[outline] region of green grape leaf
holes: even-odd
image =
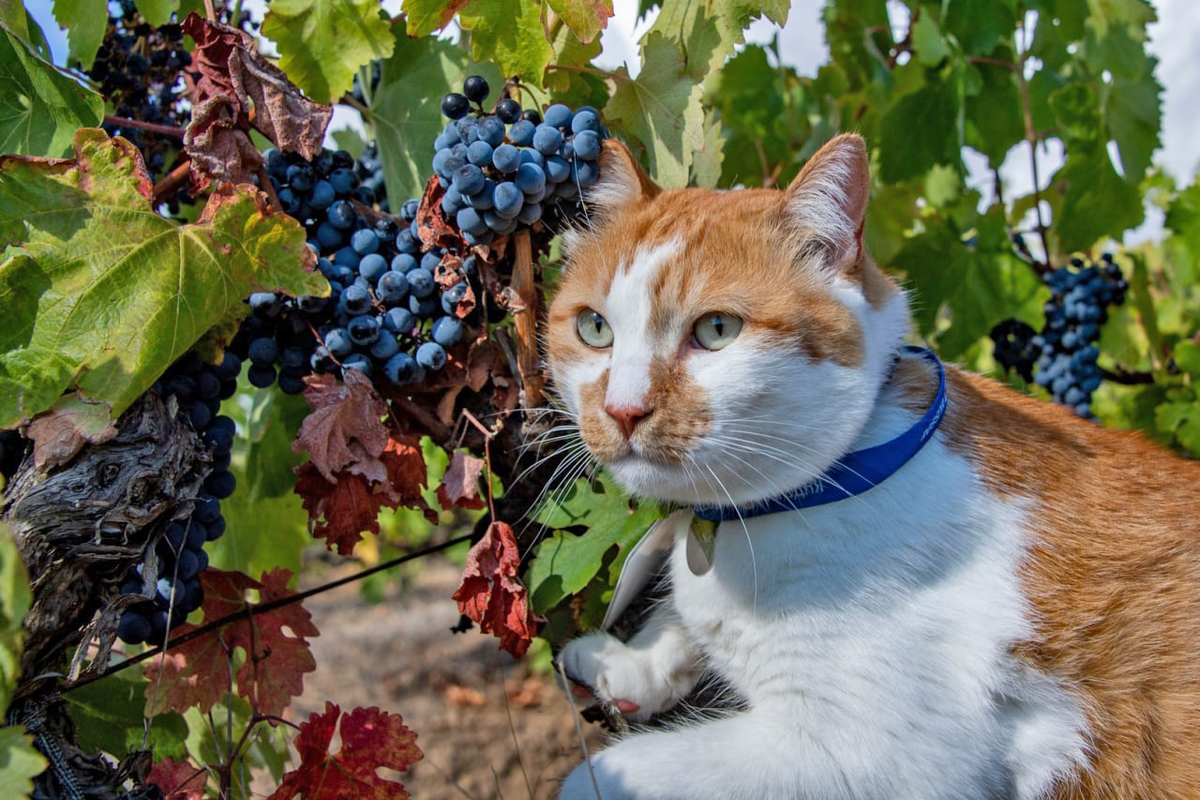
[[[54,160],[10,156],[0,159],[0,242],[6,246],[0,266],[0,298],[9,314],[8,322],[0,332],[0,428],[11,427],[49,408],[63,392],[73,388],[95,401],[109,403],[114,419],[215,324],[248,313],[244,298],[254,290],[279,290],[302,294],[326,294],[329,286],[319,274],[311,273],[316,260],[305,244],[304,230],[292,218],[271,211],[262,195],[247,185],[209,199],[199,223],[180,225],[155,213],[150,202],[152,186],[136,149],[123,138],[111,139],[98,129],[83,129],[76,134],[74,159]]]
[[[650,35],[657,33],[676,43],[683,56],[684,69],[691,79],[698,83],[720,68],[728,57],[734,54],[735,46],[744,43],[744,31],[755,18],[765,17],[782,26],[787,20],[789,4],[778,0],[766,2],[749,2],[745,0],[715,0],[711,2],[681,2],[664,4],[654,24],[642,41],[645,46]]]
[[[989,55],[1002,36],[1013,30],[1018,18],[1016,3],[1011,0],[957,0],[947,4],[943,28],[956,38],[960,47],[968,54]]]
[[[880,160],[880,176],[884,182],[893,183],[922,175],[936,163],[955,164],[959,161],[956,131],[956,118],[959,101],[955,92],[934,73],[928,73],[926,85],[916,92],[900,97],[885,113],[881,123]]]
[[[609,96],[606,83],[600,76],[572,68],[587,66],[602,50],[598,39],[586,44],[581,43],[570,29],[563,25],[552,43],[554,54],[552,67],[546,71],[544,87],[555,95],[555,99],[574,107],[589,105],[599,108],[606,104]]]
[[[948,223],[930,224],[926,232],[914,238],[897,254],[892,263],[895,268],[904,271],[915,288],[914,318],[921,333],[936,340],[939,352],[949,361],[960,357],[999,321],[1011,317],[1033,324],[1040,324],[1042,306],[1046,297],[1045,287],[1028,265],[1013,256],[1007,237],[1003,212],[997,209],[980,218],[974,249],[968,248]],[[948,316],[949,327],[943,324]]]
[[[607,476],[602,476],[594,486],[581,478],[561,502],[539,513],[538,521],[551,528],[586,527],[588,531],[582,536],[560,529],[541,543],[525,574],[531,606],[535,614],[542,614],[568,596],[582,591],[603,566],[605,555],[614,545],[619,549],[613,569],[616,574],[628,551],[663,513],[655,504],[645,504],[634,507]]]
[[[1101,122],[1098,101],[1095,92],[1091,85],[1075,81],[1048,95],[1048,103],[1054,114],[1060,128],[1062,138],[1066,141],[1068,149],[1083,144],[1091,145],[1100,141]]]
[[[547,0],[549,6],[562,19],[564,24],[571,30],[581,43],[587,44],[595,40],[606,27],[613,14],[613,0]]]
[[[644,36],[642,48],[643,67],[636,80],[631,79],[623,66],[614,73],[617,88],[605,109],[605,116],[611,126],[634,135],[647,150],[651,176],[664,188],[679,188],[686,185],[694,151],[704,146],[702,88],[687,75],[678,46],[660,33],[653,31]]]
[[[147,679],[128,670],[74,689],[63,696],[76,731],[78,744],[88,752],[103,751],[119,758],[147,747],[152,748],[156,759],[167,757],[178,759],[186,756],[187,725],[182,716],[171,712],[160,713],[147,721],[144,715]],[[147,742],[143,747],[144,734]]]
[[[1161,126],[1161,96],[1162,88],[1151,71],[1135,80],[1119,77],[1114,78],[1107,97],[1104,114],[1108,129],[1117,146],[1125,179],[1130,183],[1139,184],[1150,167],[1152,152],[1160,146],[1159,133]]]
[[[356,71],[372,61],[390,57],[396,41],[389,22],[382,13],[378,0],[271,0],[260,32],[275,43],[280,53],[279,67],[311,99],[324,105],[336,101],[351,89]]]
[[[434,153],[433,142],[447,122],[441,111],[441,98],[444,93],[461,90],[462,80],[469,74],[480,74],[495,88],[503,84],[503,77],[491,64],[473,64],[463,49],[451,43],[427,36],[419,39],[400,37],[392,56],[383,62],[380,81],[372,95],[371,112],[387,185],[394,209],[409,197],[421,197]]]
[[[1164,225],[1174,233],[1174,237],[1188,250],[1192,261],[1200,261],[1200,183],[1194,183],[1173,197],[1169,208],[1168,206]]]
[[[1020,91],[1015,73],[1005,67],[991,64],[979,64],[974,67],[980,76],[979,92],[965,98],[965,114],[967,121],[967,143],[985,155],[994,166],[999,167],[1010,149],[1024,139],[1024,129]]]
[[[448,24],[459,10],[472,0],[404,0],[403,9],[406,19],[406,31],[409,37],[414,39],[424,37]]]
[[[471,53],[475,61],[496,63],[504,77],[520,77],[523,82],[541,87],[545,69],[554,55],[541,19],[542,0],[473,0],[459,12],[459,21],[463,28],[471,32]]]
[[[54,0],[53,13],[55,19],[61,27],[67,30],[69,51],[67,62],[69,67],[76,67],[86,70],[91,68],[107,27],[108,16],[106,0]]]
[[[1081,146],[1068,151],[1066,163],[1053,177],[1052,183],[1067,186],[1059,208],[1054,228],[1059,240],[1059,248],[1065,252],[1079,251],[1090,247],[1103,236],[1113,236],[1119,238],[1123,231],[1138,225],[1145,215],[1138,187],[1122,179],[1116,171],[1105,148],[1097,146],[1090,148]]]
[[[159,27],[170,21],[172,13],[180,11],[180,0],[136,0],[136,5],[139,12],[151,26]],[[183,14],[180,19],[187,15]]]
[[[912,25],[910,32],[912,39],[913,48],[920,63],[928,67],[938,66],[951,52],[949,46],[932,13],[922,13]]]
[[[99,124],[104,114],[103,100],[99,95],[82,86],[71,76],[40,57],[31,45],[0,24],[0,153],[61,157],[69,151],[72,137],[77,128]]]
[[[6,787],[6,794],[11,797],[29,797],[33,790],[33,778],[41,774],[48,766],[46,759],[33,745],[33,738],[18,726],[0,727],[0,786]]]
[[[1200,344],[1189,340],[1184,340],[1175,345],[1172,356],[1177,367],[1194,378],[1200,380]]]
[[[1155,421],[1159,430],[1171,434],[1188,450],[1193,454],[1200,454],[1200,404],[1192,399],[1183,401],[1169,402],[1158,406],[1155,411]]]
[[[11,533],[6,525],[0,522],[0,707],[7,709],[20,674],[19,657],[24,636],[23,619],[32,601],[29,578]]]
[[[719,183],[722,172],[724,139],[720,120],[713,110],[705,112],[704,127],[704,139],[702,147],[695,151],[693,156],[691,185],[706,188],[715,188]]]

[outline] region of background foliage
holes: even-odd
[[[1101,363],[1110,375],[1092,405],[1102,424],[1135,428],[1189,456],[1200,456],[1200,339],[1200,186],[1178,186],[1153,166],[1161,124],[1160,88],[1145,36],[1155,11],[1145,0],[906,0],[828,0],[822,15],[831,58],[811,77],[782,65],[778,45],[743,45],[743,30],[756,17],[785,23],[789,4],[780,0],[665,0],[640,41],[640,69],[594,67],[611,0],[407,0],[403,15],[390,19],[377,0],[271,0],[260,32],[279,52],[279,66],[311,99],[352,105],[378,145],[391,198],[419,196],[429,171],[443,93],[458,90],[465,74],[482,74],[495,86],[516,77],[524,105],[594,105],[662,186],[784,186],[834,133],[856,129],[869,141],[874,179],[866,236],[874,257],[913,292],[917,333],[945,357],[1040,393],[996,368],[987,334],[999,321],[1013,317],[1040,328],[1049,293],[1040,276],[1074,255],[1114,251],[1130,282],[1129,300],[1104,327]],[[6,249],[0,267],[0,295],[9,310],[0,326],[0,427],[11,427],[49,409],[63,389],[84,388],[116,414],[211,328],[232,325],[253,286],[314,291],[300,267],[304,251],[299,230],[282,222],[255,224],[249,196],[215,206],[199,221],[185,224],[133,210],[148,197],[116,148],[94,133],[75,134],[112,110],[78,70],[89,67],[104,33],[103,0],[54,0],[54,15],[71,37],[67,70],[51,63],[42,32],[20,3],[0,6],[0,153],[58,158],[84,147],[91,181],[42,161],[0,185],[0,229]],[[280,566],[295,572],[308,536],[295,485],[291,441],[308,408],[294,398],[245,386],[226,408],[240,423],[234,463],[240,488],[224,505],[232,532],[213,549],[213,566],[257,575]],[[554,530],[523,567],[534,610],[549,619],[544,635],[554,640],[598,623],[625,552],[660,510],[633,504],[602,479],[571,484],[540,520]],[[70,696],[81,739],[118,756],[141,743],[143,679],[125,675]],[[26,587],[5,538],[0,541],[0,699],[7,700]],[[194,710],[156,716],[152,730],[157,757],[215,759],[205,721]],[[401,510],[382,519],[382,533],[358,546],[366,562],[432,536],[433,527],[416,512]],[[22,787],[43,766],[24,733],[5,727],[0,732],[0,785]],[[1163,240],[1125,250],[1121,235],[1142,222],[1148,203],[1166,212]],[[281,776],[285,743],[277,733],[257,735],[243,757]],[[192,0],[138,0],[137,9],[154,25],[204,7]],[[1000,164],[1015,158],[1028,162],[1032,192],[1018,196],[1000,182]],[[214,742],[249,725],[255,710],[232,696]],[[967,150],[983,156],[996,180],[982,189],[968,186]],[[54,235],[25,232],[24,218],[48,208],[61,216]],[[1035,150],[1060,143],[1066,160],[1053,174],[1038,174]],[[447,467],[442,442],[424,442],[431,487]],[[462,525],[462,512],[442,512],[438,526]],[[116,224],[126,253],[108,247]],[[129,303],[129,313],[109,314],[112,303]]]

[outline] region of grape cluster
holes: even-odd
[[[1101,327],[1108,318],[1108,307],[1124,303],[1128,285],[1110,254],[1104,254],[1098,263],[1088,265],[1081,259],[1072,259],[1070,267],[1061,267],[1045,275],[1044,280],[1054,294],[1045,307],[1045,323],[1041,332],[1033,334],[1031,329],[1014,332],[1011,327],[1001,330],[1010,320],[993,330],[993,339],[997,340],[996,358],[1007,368],[1025,369],[1028,376],[1028,361],[1032,358],[1037,371],[1032,381],[1048,390],[1056,401],[1071,407],[1079,416],[1091,418],[1090,398],[1103,379],[1103,372],[1097,362],[1100,351],[1096,344],[1100,337]]]
[[[230,417],[219,414],[220,401],[235,394],[242,361],[228,350],[219,365],[207,364],[194,352],[187,353],[169,368],[153,389],[163,396],[176,398],[183,413],[200,436],[211,457],[210,469],[189,518],[171,522],[154,551],[157,569],[152,598],[127,606],[119,620],[117,634],[125,643],[157,642],[201,605],[203,597],[199,575],[209,563],[203,548],[206,542],[220,538],[227,524],[221,513],[220,501],[232,494],[236,486],[235,476],[229,470],[235,423]],[[145,597],[145,561],[128,572],[120,593]]]
[[[120,4],[121,15],[111,18],[103,40],[88,75],[99,83],[101,92],[112,105],[116,116],[134,120],[175,127],[186,126],[191,115],[183,73],[191,64],[191,56],[184,46],[180,24],[168,24],[156,29],[142,19],[133,3],[127,1]],[[138,128],[122,126],[105,122],[104,127],[108,135],[122,135],[141,150],[152,177],[162,171],[177,144],[172,138]]]
[[[531,226],[542,219],[547,207],[565,199],[578,199],[583,188],[593,185],[599,177],[598,159],[607,133],[595,108],[583,107],[575,111],[560,103],[549,106],[542,117],[536,110],[525,110],[512,98],[501,99],[490,114],[481,105],[491,92],[486,80],[479,76],[467,77],[462,92],[444,95],[441,110],[451,121],[435,139],[436,152],[431,165],[444,192],[440,209],[456,224],[468,246],[489,244],[495,236],[513,233],[520,225]]]
[[[402,385],[420,382],[428,371],[440,370],[447,362],[447,349],[463,340],[468,328],[479,326],[479,313],[458,314],[459,303],[471,292],[480,293],[474,255],[442,265],[447,252],[442,247],[423,248],[416,222],[419,201],[411,198],[401,206],[399,218],[370,210],[384,192],[380,165],[372,147],[357,164],[345,151],[321,153],[311,163],[273,151],[267,153],[268,173],[284,210],[306,226],[310,246],[319,255],[318,268],[331,285],[331,297],[304,296],[295,298],[264,292],[250,296],[251,313],[230,347],[251,362],[248,378],[254,386],[267,387],[276,381],[287,394],[303,391],[303,377],[314,372],[343,374],[346,369],[358,370],[380,382]]]

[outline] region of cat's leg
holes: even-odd
[[[559,800],[597,800],[597,788],[600,800],[696,800],[700,798],[727,800],[786,800],[796,798],[886,797],[868,787],[852,787],[823,751],[803,739],[796,718],[775,711],[753,710],[676,729],[636,733],[591,756],[591,773],[586,762],[576,767],[563,784]]]
[[[699,651],[669,607],[663,606],[655,611],[642,629],[626,643],[606,633],[593,633],[568,642],[558,658],[568,677],[603,702],[615,707],[632,719],[641,721],[673,706],[694,687],[701,670]]]

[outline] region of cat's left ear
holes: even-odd
[[[829,141],[808,162],[785,191],[787,211],[792,227],[803,249],[821,256],[828,267],[841,271],[850,271],[862,259],[862,239],[864,219],[869,196],[870,181],[868,155],[865,142],[859,134],[842,134]]]

